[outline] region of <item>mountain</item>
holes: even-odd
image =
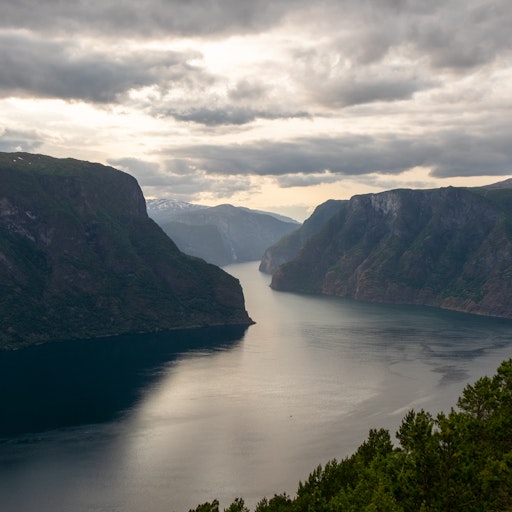
[[[146,203],[148,215],[158,223],[161,221],[167,221],[173,217],[182,213],[208,208],[207,206],[200,205],[181,201],[173,199],[166,199],[146,199]]]
[[[266,273],[271,274],[282,264],[293,259],[306,241],[321,230],[329,219],[338,211],[342,204],[347,202],[344,200],[334,200],[330,199],[316,208],[311,216],[305,221],[301,227],[281,239],[274,245],[266,249],[260,263],[259,270]]]
[[[497,189],[512,188],[512,178],[511,178],[495,183],[479,187],[481,189]]]
[[[282,221],[286,223],[290,223],[299,225],[301,224],[294,219],[290,217],[284,215],[278,214],[274,212],[270,212],[259,210],[250,209],[245,207],[236,207],[238,208],[245,211],[264,215],[268,215]]]
[[[339,210],[318,233],[307,241],[295,258],[277,269],[273,275],[271,285],[273,289],[351,297],[365,301],[427,305],[491,316],[512,318],[512,189],[505,185],[475,188],[443,188],[431,190],[398,190],[355,196],[341,206]]]
[[[238,281],[217,267],[183,254],[147,214],[144,198],[135,178],[114,168],[72,159],[61,159],[23,153],[0,153],[0,311],[2,322],[0,333],[0,347],[13,347],[57,339],[87,338],[126,333],[144,332],[209,325],[247,325],[252,323],[245,309],[242,291]]]
[[[209,262],[222,266],[230,263],[260,260],[266,248],[275,243],[285,235],[298,228],[301,225],[292,219],[274,214],[226,204],[210,207],[194,205],[175,207],[176,202],[171,202],[164,213],[163,202],[148,201],[148,213],[162,228],[183,252],[195,256],[200,257]]]

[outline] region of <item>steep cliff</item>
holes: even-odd
[[[285,235],[298,228],[301,225],[292,219],[282,217],[278,218],[270,213],[225,204],[212,207],[183,208],[174,210],[162,210],[161,204],[154,201],[148,201],[148,213],[175,242],[182,252],[202,258],[211,263],[219,265],[225,265],[230,263],[260,260],[266,248],[275,243]]]
[[[449,187],[433,190],[395,190],[381,193],[355,196],[340,209],[321,231],[304,245],[294,260],[281,266],[274,274],[271,285],[274,289],[352,297],[363,301],[421,304],[492,316],[512,317],[512,188],[488,187],[470,189]]]
[[[218,268],[181,253],[175,245],[147,215],[144,197],[135,179],[127,174],[109,167],[71,159],[56,159],[41,155],[0,153],[0,311],[2,322],[0,333],[0,347],[17,346],[57,339],[84,338],[133,332],[143,332],[208,325],[238,324],[245,325],[252,323],[245,310],[242,291],[239,282]]]
[[[271,274],[282,264],[292,260],[297,254],[306,241],[321,230],[327,222],[340,208],[347,201],[341,200],[334,200],[330,199],[316,208],[311,216],[296,230],[285,236],[276,243],[266,249],[261,260],[259,268],[261,272]]]

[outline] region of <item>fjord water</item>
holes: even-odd
[[[252,508],[260,498],[287,491],[290,495],[318,464],[348,455],[366,438],[370,427],[388,427],[393,435],[407,410],[449,411],[466,384],[485,374],[492,375],[501,361],[512,356],[512,322],[417,307],[371,305],[338,298],[303,296],[270,290],[269,277],[257,271],[257,263],[229,265],[226,270],[241,279],[248,311],[257,323],[247,329],[215,329],[53,344],[0,354],[0,509],[4,512],[141,512],[186,511],[202,502],[219,497],[222,507],[241,495]]]

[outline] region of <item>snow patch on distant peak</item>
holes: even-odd
[[[178,214],[189,211],[204,209],[208,208],[207,206],[195,204],[168,198],[164,198],[162,199],[150,199],[146,200],[147,210],[150,217],[154,216]]]

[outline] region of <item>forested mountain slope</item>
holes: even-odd
[[[175,242],[182,252],[202,258],[211,263],[219,265],[225,265],[230,263],[260,260],[266,248],[273,244],[287,234],[296,229],[301,225],[292,219],[261,211],[225,204],[212,207],[203,207],[196,205],[191,205],[187,208],[184,203],[170,202],[167,211],[163,208],[166,204],[161,201],[153,200],[148,202],[148,213]],[[174,205],[182,208],[170,208]]]
[[[58,339],[85,338],[133,332],[143,332],[208,325],[243,324],[251,323],[244,306],[244,299],[239,282],[221,270],[198,259],[184,255],[147,214],[144,197],[135,179],[129,175],[110,167],[71,159],[59,159],[23,153],[0,153],[0,310],[2,321],[0,333],[0,347],[12,347]]]
[[[311,216],[304,222],[302,226],[289,234],[285,236],[272,246],[267,248],[261,260],[259,270],[266,273],[271,274],[282,264],[291,260],[296,256],[300,249],[308,240],[322,229],[330,218],[338,211],[342,204],[347,202],[344,200],[334,200],[330,199],[316,208]]]
[[[293,260],[279,267],[273,275],[271,286],[278,290],[344,296],[367,301],[395,303],[421,304],[498,317],[512,317],[512,189],[504,187],[460,188],[449,187],[432,190],[394,190],[380,193],[355,196],[341,206],[338,211],[315,236],[309,238]]]

